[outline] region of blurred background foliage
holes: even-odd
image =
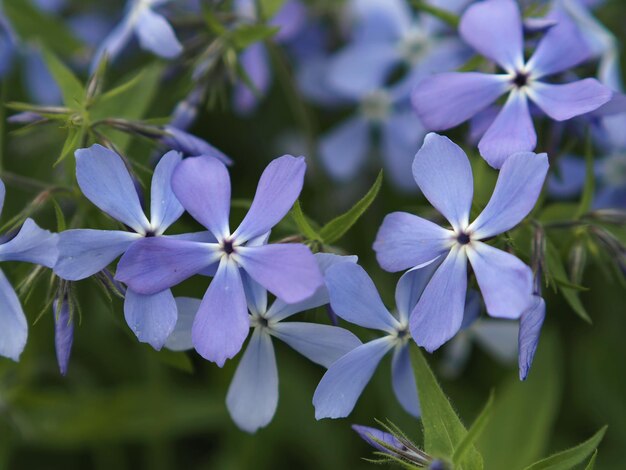
[[[310,469],[373,468],[362,459],[372,451],[350,428],[351,423],[374,425],[374,418],[388,418],[413,437],[419,437],[420,424],[401,410],[390,390],[390,362],[384,360],[349,419],[316,421],[310,398],[324,371],[281,344],[276,345],[280,379],[280,402],[271,426],[251,436],[237,429],[226,412],[225,396],[238,359],[230,360],[222,370],[191,353],[158,352],[136,341],[124,322],[121,298],[108,298],[93,280],[79,281],[77,289],[81,308],[69,373],[65,379],[59,375],[54,352],[52,311],[46,304],[46,275],[22,301],[31,326],[28,344],[19,364],[0,359],[0,468],[15,469],[110,468],[271,469],[287,468]],[[519,382],[515,365],[502,365],[475,347],[465,370],[456,380],[443,378],[438,368],[441,350],[428,359],[464,421],[473,421],[492,390],[496,391],[494,414],[478,444],[488,469],[522,468],[547,453],[580,443],[605,424],[610,426],[599,452],[596,469],[623,469],[626,438],[626,376],[622,361],[626,354],[626,289],[593,262],[581,282],[590,289],[579,296],[594,323],[590,325],[578,318],[564,300],[547,289],[547,321],[529,381]],[[256,113],[247,118],[238,117],[218,101],[211,109],[203,108],[191,131],[217,146],[236,161],[231,171],[234,199],[251,199],[261,170],[274,157],[287,153],[308,155],[307,183],[300,200],[307,216],[322,224],[352,206],[373,184],[379,168],[373,161],[368,176],[340,185],[331,182],[317,166],[312,142],[341,118],[341,113],[317,109],[300,100],[284,63],[278,64],[273,60],[278,79]],[[40,194],[47,196],[51,185],[67,182],[68,165],[52,166],[62,152],[67,130],[52,125],[25,132],[15,127],[3,128],[2,176],[8,195],[2,221],[6,222]],[[190,89],[186,74],[159,75],[166,63],[142,53],[127,57],[106,73],[106,86],[111,88],[144,70],[138,90],[116,104],[116,115],[137,118],[163,118]],[[381,271],[370,248],[384,215],[394,210],[424,211],[421,197],[399,194],[385,181],[376,201],[338,245],[345,253],[356,253],[389,305],[398,276]],[[610,0],[597,11],[599,17],[622,43],[626,37],[626,2]],[[149,167],[155,145],[144,139],[117,135],[116,140],[133,161]],[[3,101],[29,101],[23,88],[23,71],[17,67],[1,84]],[[117,19],[123,10],[122,1],[94,2],[74,0],[64,12],[94,9]],[[477,194],[489,195],[496,173],[474,157]],[[35,215],[40,225],[56,230],[55,209],[45,201]],[[208,280],[198,278],[174,289],[176,295],[199,296]],[[14,286],[29,273],[30,266],[3,266]],[[337,7],[333,1],[310,1],[312,7],[324,14]],[[328,321],[324,309],[304,314],[307,320]],[[293,234],[293,224],[286,220],[273,238]],[[177,225],[181,231],[198,226],[188,217]],[[111,222],[93,210],[94,216],[102,227]],[[64,209],[72,207],[71,199],[58,196]],[[362,340],[370,339],[372,333],[356,330]],[[65,44],[56,51],[66,61]],[[516,467],[504,467],[513,455]],[[145,185],[150,174],[138,172]],[[243,217],[243,211],[234,210],[233,218]]]

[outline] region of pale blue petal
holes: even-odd
[[[127,289],[124,305],[124,313],[127,324],[137,337],[139,341],[150,344],[154,349],[159,350],[163,347],[171,333],[173,332],[177,322],[177,307],[173,296],[171,290],[167,289],[156,294],[148,295],[144,295],[136,293],[130,289]]]
[[[10,260],[27,262],[41,265],[49,268],[53,268],[57,261],[59,252],[58,245],[58,234],[54,234],[46,230],[40,228],[32,219],[28,218],[25,221],[17,235],[9,241],[0,246],[0,260],[5,261]]]
[[[270,326],[270,334],[283,341],[295,350],[310,360],[327,368],[341,357],[362,344],[356,336],[348,330],[334,326],[310,323],[296,322],[279,322]]]
[[[61,375],[66,376],[73,343],[74,331],[74,324],[70,314],[70,306],[66,299],[61,302],[61,308],[59,312],[57,309],[59,303],[55,300],[52,305],[55,329],[55,350],[58,364]]]
[[[538,107],[554,120],[561,121],[593,111],[610,101],[614,91],[592,78],[585,79],[565,84],[551,84],[540,82],[533,83],[529,88],[528,95]]]
[[[465,254],[455,246],[440,265],[423,292],[410,317],[410,329],[413,338],[418,345],[423,347],[429,352],[433,352],[456,334],[459,330],[462,324],[467,288],[467,259]]]
[[[454,233],[440,227],[432,222],[414,215],[402,212],[394,212],[386,216],[377,234],[373,247],[378,262],[384,270],[392,272],[402,271],[417,266],[428,264],[448,250],[454,237]]]
[[[241,53],[239,59],[241,66],[254,87],[252,90],[248,84],[240,80],[235,84],[233,100],[234,109],[240,114],[245,115],[251,113],[257,106],[260,100],[267,92],[270,86],[271,80],[271,71],[269,66],[270,60],[265,45],[261,43],[255,43],[250,46]]]
[[[520,321],[519,336],[518,340],[519,344],[519,375],[521,381],[526,379],[533,361],[539,340],[541,330],[545,317],[545,303],[543,298],[535,295],[532,304],[530,308],[522,314]]]
[[[182,157],[178,152],[170,151],[161,158],[154,171],[152,179],[151,191],[150,224],[156,235],[160,235],[183,214],[184,209],[174,194],[171,185],[172,174],[177,165],[182,161]]]
[[[410,360],[409,347],[408,343],[395,347],[392,362],[392,385],[396,397],[404,409],[410,414],[415,417],[419,417],[421,413],[415,378]]]
[[[240,271],[246,297],[248,308],[251,313],[264,316],[267,310],[267,290],[260,284],[255,281],[243,270]]]
[[[151,227],[144,213],[133,181],[121,157],[111,150],[95,143],[90,148],[80,149],[75,152],[76,160],[76,177],[83,194],[94,204],[113,218],[125,224],[138,233],[144,234]]]
[[[232,418],[238,427],[247,432],[254,433],[260,428],[267,426],[271,421],[275,413],[278,402],[278,375],[274,350],[270,336],[262,330],[255,329],[247,348],[238,366],[228,391],[226,401],[227,407]]]
[[[194,321],[192,329],[192,339],[194,347],[199,354],[206,359],[214,362],[221,368],[227,359],[234,357],[240,350],[248,334],[250,324],[243,285],[237,264],[224,257],[203,299]]]
[[[471,166],[465,153],[461,148],[446,137],[430,132],[426,137],[422,146],[416,154],[412,169],[414,178],[424,195],[429,201],[450,223],[454,229],[458,231],[467,225],[473,197],[473,178]]]
[[[349,4],[349,11],[355,23],[354,28],[354,40],[360,42],[376,43],[387,42],[394,42],[402,38],[408,31],[411,26],[412,18],[412,12],[406,1],[402,0],[352,0]]]
[[[239,241],[246,241],[259,236],[267,232],[285,217],[297,199],[302,189],[306,167],[305,157],[296,157],[285,155],[272,161],[265,169],[259,181],[253,202],[248,212],[239,226],[232,235]]]
[[[427,284],[438,267],[440,263],[434,262],[423,267],[411,269],[404,274],[397,283],[395,294],[396,307],[400,318],[403,323],[409,319],[410,314],[415,307]]]
[[[482,239],[491,237],[513,228],[525,218],[535,205],[541,191],[549,166],[547,154],[518,153],[509,157],[502,167],[492,196],[486,207],[470,226],[468,230],[474,239]]]
[[[558,158],[554,164],[556,170],[550,174],[547,181],[547,189],[550,195],[556,198],[563,198],[565,199],[575,197],[581,193],[584,185],[586,174],[586,164],[584,159],[576,157],[572,155],[563,155]]]
[[[333,364],[324,375],[315,391],[313,399],[316,419],[331,418],[340,418],[348,416],[354,407],[363,390],[373,375],[381,359],[393,346],[387,337],[383,337],[365,344],[354,349]]]
[[[67,280],[79,280],[90,276],[102,270],[120,255],[125,252],[132,243],[141,239],[141,235],[132,232],[80,229],[76,230],[68,230],[60,233],[58,241],[59,257],[54,269],[55,273],[60,277]]]
[[[141,10],[136,20],[135,29],[140,45],[143,49],[148,50],[157,55],[164,58],[171,59],[177,57],[182,52],[183,48],[177,38],[173,29],[164,17],[154,12],[149,8],[146,7]]]
[[[525,94],[514,90],[510,94],[503,108],[489,127],[479,142],[478,147],[481,155],[493,168],[500,169],[510,155],[520,152],[529,152],[535,149],[537,142],[537,137],[529,109],[528,100]]]
[[[382,150],[386,174],[397,189],[408,191],[418,191],[412,176],[412,166],[415,155],[426,133],[421,123],[413,111],[409,109],[391,115],[383,124],[381,137],[382,141]]]
[[[17,362],[26,344],[28,333],[28,327],[27,322],[18,298],[13,288],[1,269],[0,272],[0,356],[9,358]]]
[[[175,351],[186,351],[193,348],[191,333],[193,322],[201,303],[200,299],[185,297],[176,297],[175,300],[178,313],[177,321],[174,329],[168,338],[165,344],[165,348]]]
[[[331,307],[337,315],[347,321],[363,327],[392,332],[399,326],[398,322],[389,312],[382,302],[374,284],[363,268],[356,264],[350,263],[340,263],[329,268],[326,274],[326,282],[330,297]]]
[[[515,256],[476,240],[467,250],[467,254],[483,297],[487,312],[491,316],[501,318],[516,319],[531,305],[533,286],[531,269]]]

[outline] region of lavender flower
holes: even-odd
[[[445,229],[429,221],[408,213],[396,212],[386,216],[378,232],[374,247],[378,261],[385,270],[394,272],[416,267],[420,268],[435,262],[438,266],[411,314],[410,323],[411,333],[417,344],[429,351],[435,350],[452,337],[461,327],[467,287],[467,259],[471,263],[489,315],[500,318],[519,318],[531,305],[533,289],[532,273],[529,267],[513,255],[490,246],[482,241],[513,228],[531,211],[539,195],[548,169],[547,154],[519,153],[511,155],[502,167],[491,199],[480,215],[470,225],[469,218],[473,195],[472,171],[467,157],[461,149],[447,138],[432,133],[427,135],[424,144],[417,154],[413,166],[413,175],[422,192],[431,203],[451,224],[453,230]]]
[[[120,156],[108,149],[96,144],[89,148],[76,150],[76,177],[83,194],[99,208],[113,218],[128,226],[133,231],[81,229],[68,230],[61,233],[59,243],[59,258],[54,268],[56,274],[63,279],[74,281],[86,278],[102,270],[139,240],[148,237],[161,238],[166,229],[180,217],[184,210],[171,190],[170,181],[172,173],[182,158],[177,152],[170,152],[163,156],[154,171],[151,190],[151,212],[149,220],[144,213],[133,180]],[[124,312],[127,323],[141,342],[147,342],[157,349],[162,347],[176,325],[177,311],[173,295],[169,289],[165,288],[147,295],[143,295],[131,289],[127,290],[124,305]],[[213,240],[209,233],[204,232],[189,236],[205,240]]]
[[[520,380],[526,380],[531,367],[539,340],[540,334],[545,317],[546,306],[542,297],[538,295],[533,295],[533,299],[529,308],[521,315],[518,342],[519,351],[518,356],[519,374]]]
[[[397,317],[391,314],[384,306],[372,281],[367,274],[360,266],[350,263],[341,263],[329,268],[326,277],[332,310],[340,317],[352,323],[368,328],[384,331],[386,335],[354,349],[333,364],[324,375],[315,392],[313,399],[317,419],[346,417],[350,414],[363,390],[371,378],[382,358],[393,349],[392,372],[392,386],[397,399],[406,411],[416,417],[420,415],[418,395],[409,355],[409,314],[413,309],[426,280],[424,273],[417,270],[410,271],[401,278],[396,288]]]
[[[182,160],[172,175],[172,185],[175,195],[188,212],[212,233],[217,242],[200,242],[158,237],[141,240],[128,250],[119,263],[116,278],[141,294],[150,295],[177,284],[215,263],[219,263],[216,274],[205,295],[193,324],[192,337],[194,348],[205,358],[215,362],[220,366],[239,351],[248,333],[249,325],[243,276],[247,275],[286,303],[300,302],[313,295],[323,282],[319,268],[310,250],[302,244],[261,244],[252,242],[265,236],[288,212],[301,191],[306,165],[303,157],[283,156],[270,163],[262,175],[250,210],[237,229],[232,232],[229,227],[230,181],[226,167],[216,159],[205,157],[195,157]]]
[[[32,219],[28,218],[14,237],[0,244],[0,261],[20,261],[37,264],[47,267],[53,267],[57,259],[58,254],[57,243],[57,235],[40,228]],[[17,362],[27,342],[28,328],[27,321],[15,291],[2,271],[0,269],[0,356],[7,357]],[[0,212],[4,206],[5,192],[5,186],[0,180]]]
[[[71,317],[68,299],[64,298],[60,303],[55,299],[53,303],[53,310],[55,330],[55,347],[58,365],[61,375],[65,376],[67,374],[70,356],[73,343],[74,329],[73,319]],[[58,308],[60,304],[60,309]]]
[[[525,62],[522,23],[519,8],[513,0],[486,0],[469,7],[461,19],[460,32],[465,41],[505,70],[505,74],[463,73],[437,74],[422,81],[413,92],[412,101],[425,127],[431,130],[441,130],[453,127],[467,120],[508,92],[508,97],[503,108],[481,139],[478,146],[481,154],[492,167],[501,168],[507,157],[517,152],[531,151],[536,147],[537,139],[529,109],[529,99],[551,118],[560,121],[593,111],[609,101],[614,93],[608,88],[591,78],[564,84],[551,84],[541,80],[545,77],[559,73],[582,62],[590,56],[589,48],[570,22],[562,22],[549,29],[529,60]]]
[[[125,16],[120,23],[109,35],[104,41],[94,56],[92,63],[92,69],[96,68],[101,59],[105,55],[112,61],[120,54],[134,36],[136,36],[142,49],[147,50],[163,58],[170,59],[177,57],[183,49],[167,19],[153,10],[155,8],[166,3],[171,0],[128,0]]]

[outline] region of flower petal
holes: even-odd
[[[408,32],[412,22],[412,12],[407,2],[400,0],[386,0],[382,1],[374,0],[353,0],[348,3],[349,9],[349,14],[353,17],[354,23],[354,41],[372,43],[391,42],[395,42],[399,40]]]
[[[505,75],[497,75],[471,72],[465,73],[451,72],[438,74],[426,78],[417,85],[411,97],[411,101],[425,128],[432,131],[445,130],[456,126],[467,120],[494,102],[509,89],[509,78]]]
[[[70,356],[73,343],[74,327],[73,321],[71,318],[69,304],[67,300],[62,300],[60,312],[57,309],[58,304],[56,300],[52,304],[54,318],[55,332],[55,349],[59,368],[61,375],[65,376],[67,374]]]
[[[160,350],[166,342],[171,333],[173,332],[177,322],[177,307],[173,296],[171,290],[167,289],[155,294],[149,295],[139,294],[127,288],[124,306],[124,313],[127,324],[141,342],[150,344],[155,350]]]
[[[267,232],[284,218],[295,202],[302,189],[306,167],[305,157],[296,157],[285,155],[272,161],[265,169],[259,181],[254,199],[248,212],[239,226],[233,234],[233,238],[247,241]]]
[[[269,88],[271,81],[271,71],[269,67],[269,59],[265,45],[262,43],[255,43],[248,47],[240,54],[239,61],[243,70],[247,75],[254,87],[252,90],[249,84],[240,80],[236,83],[233,97],[234,101],[233,105],[235,110],[240,114],[245,115],[251,113],[255,109],[259,102],[259,95],[264,96]]]
[[[394,212],[386,216],[378,231],[373,247],[378,262],[383,269],[390,272],[395,272],[426,264],[437,258],[449,248],[453,233],[427,220],[414,215],[403,212]]]
[[[392,361],[392,384],[395,395],[399,402],[406,411],[413,416],[419,417],[421,413],[416,383],[410,359],[408,343],[395,348]]]
[[[201,303],[200,299],[185,297],[176,297],[175,299],[178,315],[175,327],[165,343],[165,347],[173,351],[186,351],[193,348],[191,333],[193,322]]]
[[[248,310],[253,314],[264,316],[267,310],[267,290],[261,285],[255,281],[243,270],[239,271],[241,275],[248,307]]]
[[[126,252],[118,264],[115,280],[123,282],[131,289],[138,293],[146,295],[155,294],[171,287],[181,282],[217,261],[219,255],[213,250],[214,244],[161,237],[151,237],[142,239],[134,243]]]
[[[136,241],[142,239],[141,235],[132,232],[82,229],[62,231],[58,236],[58,245],[59,255],[58,260],[54,267],[54,272],[61,278],[74,281],[86,278],[102,270],[128,249],[128,247]]]
[[[4,183],[0,179],[0,213],[1,215],[4,206],[6,191]]]
[[[467,255],[473,269],[485,303],[487,313],[493,317],[515,319],[519,318],[525,310],[529,308],[532,298],[532,270],[515,256],[481,242],[473,242],[471,247],[467,249]]]
[[[221,368],[227,359],[234,357],[240,350],[248,334],[249,326],[249,316],[247,311],[245,294],[239,270],[236,264],[224,257],[203,299],[194,321],[192,329],[192,339],[194,347],[199,354],[206,359],[214,362]]]
[[[557,21],[544,35],[527,64],[527,69],[531,71],[533,77],[537,78],[562,72],[579,64],[591,58],[592,52],[581,32],[569,15],[557,10],[550,14],[550,18]]]
[[[326,283],[329,291],[331,307],[338,316],[351,323],[368,328],[391,332],[395,331],[399,324],[384,305],[371,279],[360,265],[349,263],[340,263],[328,269],[326,276]]]
[[[28,327],[27,322],[18,298],[13,288],[1,269],[0,272],[0,356],[9,358],[17,362],[26,344],[28,332]]]
[[[397,284],[395,294],[396,307],[401,321],[403,322],[408,320],[411,313],[415,307],[426,286],[430,280],[440,263],[434,262],[420,268],[414,268],[406,272],[400,279]]]
[[[363,97],[368,93],[383,87],[387,78],[395,66],[400,60],[397,47],[393,42],[389,43],[353,42],[337,52],[331,59],[328,74],[328,82],[331,87],[344,96],[357,100]]]
[[[396,437],[389,433],[370,427],[358,425],[352,425],[352,429],[358,433],[360,437],[370,445],[379,451],[388,454],[398,457],[401,455],[394,452],[380,444],[376,441],[381,441],[390,446],[402,452],[406,452],[406,448]]]
[[[213,157],[220,161],[226,165],[232,165],[232,160],[221,151],[206,141],[195,136],[185,131],[172,126],[173,125],[167,125],[162,128],[167,134],[162,137],[162,143],[174,150],[180,151],[185,155],[195,157],[200,156],[209,157]]]
[[[459,26],[459,33],[464,40],[484,56],[492,60],[508,71],[521,67],[524,63],[523,51],[524,49],[523,26],[519,7],[514,0],[487,0],[471,5],[462,16]]]
[[[94,144],[90,148],[80,149],[75,152],[76,162],[76,177],[81,190],[86,197],[99,208],[115,219],[125,224],[138,233],[144,234],[151,227],[145,215],[141,206],[138,194],[132,179],[121,157],[114,152],[98,144]]]
[[[523,313],[520,319],[519,338],[518,337],[519,351],[519,374],[520,380],[525,380],[530,370],[534,357],[538,343],[541,330],[545,317],[545,301],[539,296],[534,296],[531,307]]]
[[[424,290],[410,317],[410,328],[412,336],[417,344],[423,347],[429,352],[433,352],[456,334],[460,329],[463,318],[467,286],[467,259],[462,250],[455,245],[437,270]]]
[[[227,407],[232,418],[238,427],[249,433],[254,433],[260,428],[267,426],[271,421],[275,413],[278,402],[278,375],[274,349],[272,343],[271,337],[262,330],[255,329],[245,352],[238,366],[228,391],[226,399]]]
[[[353,409],[364,388],[373,375],[380,361],[387,352],[393,347],[387,336],[365,344],[356,348],[335,362],[327,371],[322,378],[315,391],[313,399],[316,419],[331,418],[340,418],[348,416]]]
[[[497,169],[501,168],[508,157],[515,153],[532,151],[536,147],[537,137],[529,109],[527,97],[514,89],[510,94],[503,108],[489,127],[481,139],[478,145],[480,153],[491,166]]]
[[[294,303],[302,301],[313,295],[319,287],[323,285],[323,279],[316,261],[313,255],[307,247],[301,244],[273,244],[269,245],[237,247],[238,262],[241,266],[253,279],[279,298],[288,303]]]
[[[486,207],[469,227],[468,231],[472,232],[474,239],[482,239],[494,236],[514,227],[524,219],[533,208],[541,191],[549,166],[547,154],[521,153],[510,155],[502,167],[492,196]]]
[[[426,137],[422,146],[415,156],[412,169],[414,178],[424,195],[435,208],[448,220],[455,230],[460,230],[467,226],[473,197],[473,178],[471,166],[467,157],[463,150],[446,137],[430,132]]]
[[[183,48],[178,40],[172,27],[164,17],[154,12],[149,7],[142,8],[136,20],[135,29],[141,48],[149,51],[161,57],[169,59],[175,58],[182,52]]]
[[[528,96],[549,116],[557,121],[561,121],[593,111],[611,100],[613,92],[594,78],[585,79],[565,84],[551,84],[540,82],[535,82],[529,87]]]
[[[54,234],[47,230],[41,229],[32,219],[28,218],[24,222],[16,236],[7,242],[0,245],[0,261],[13,260],[27,262],[41,265],[50,268],[54,267],[58,257],[58,234]]]
[[[184,209],[174,194],[171,185],[172,174],[177,165],[182,161],[182,157],[178,152],[170,151],[162,157],[156,167],[152,178],[151,191],[150,223],[152,228],[156,231],[156,235],[160,235],[183,214]]]
[[[348,330],[334,326],[301,322],[279,322],[271,326],[270,333],[310,360],[327,368],[331,366],[338,359],[362,344],[356,336]]]
[[[230,235],[229,222],[231,189],[230,184],[230,178],[226,166],[214,158],[200,156],[185,159],[175,168],[172,178],[172,188],[176,196],[185,209],[199,222],[211,231],[215,237],[219,240]]]
[[[360,117],[355,117],[345,121],[322,136],[321,136],[318,150],[321,162],[332,178],[342,181],[352,178],[359,170],[365,162],[367,152],[369,148],[370,140],[370,127],[367,121]]]
[[[116,59],[132,38],[135,24],[131,20],[131,16],[127,15],[109,34],[104,40],[94,55],[91,63],[90,70],[91,74],[95,72],[102,59],[105,54],[110,62],[112,62]]]

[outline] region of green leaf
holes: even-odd
[[[424,451],[435,457],[450,459],[466,437],[468,433],[455,411],[440,387],[433,373],[419,348],[413,346],[411,351],[413,367],[422,411],[421,419],[424,432]],[[466,470],[483,469],[482,458],[471,443],[468,449],[462,452],[466,455],[462,468]]]
[[[551,277],[556,284],[558,284],[561,293],[569,305],[576,314],[585,321],[591,324],[592,321],[580,299],[578,289],[568,286],[568,278],[566,270],[562,262],[559,252],[549,238],[546,238],[546,267],[548,271],[546,275]]]
[[[55,81],[61,90],[65,106],[74,109],[78,109],[82,108],[85,97],[85,89],[80,81],[68,67],[53,53],[46,49],[42,49],[43,58],[49,70]]]
[[[193,373],[194,369],[192,362],[188,355],[184,352],[177,352],[164,348],[159,351],[152,350],[156,356],[159,361],[164,364],[179,370],[190,374]]]
[[[36,41],[44,45],[49,49],[63,55],[69,55],[74,53],[82,47],[81,42],[72,35],[69,28],[59,19],[45,13],[33,6],[31,2],[27,0],[4,0],[2,4],[4,12],[9,19],[11,24],[20,38],[26,41]]]
[[[586,441],[570,449],[560,452],[529,466],[524,470],[570,470],[582,462],[595,451],[602,440],[606,432],[607,426],[603,426],[596,434]]]
[[[457,465],[462,464],[469,451],[471,450],[485,428],[491,415],[493,408],[494,396],[493,391],[490,395],[488,400],[480,414],[472,424],[466,435],[455,450],[452,459],[453,463]]]
[[[272,18],[283,6],[286,0],[259,0],[259,5],[262,17],[266,20]]]
[[[327,223],[320,231],[319,233],[325,243],[332,244],[338,240],[353,226],[370,206],[376,198],[381,187],[383,178],[383,171],[381,170],[378,175],[375,182],[365,196],[353,206],[350,210]]]
[[[56,198],[52,197],[50,200],[54,208],[57,224],[57,232],[61,232],[65,231],[67,226],[64,214]]]
[[[590,130],[587,135],[585,154],[586,172],[585,182],[581,199],[576,215],[576,219],[580,219],[584,215],[590,211],[592,205],[595,191],[595,180],[594,165],[593,146]]]
[[[294,221],[300,233],[310,240],[318,241],[322,241],[320,236],[313,228],[310,224],[303,212],[300,203],[297,199],[294,205],[290,212],[290,216]]]
[[[279,29],[278,27],[274,27],[263,25],[245,24],[232,31],[230,37],[230,41],[238,50],[242,50],[255,43],[271,37],[276,34]]]
[[[56,166],[66,158],[74,153],[75,150],[79,148],[83,132],[82,128],[70,127],[68,130],[68,135],[65,141],[62,149],[60,155],[54,163],[53,166]]]
[[[594,470],[595,466],[595,464],[598,452],[599,451],[595,450],[588,464],[585,468],[585,470]]]
[[[527,380],[521,383],[516,372],[496,388],[494,404],[490,419],[478,441],[477,446],[483,457],[486,469],[520,470],[542,456],[554,433],[553,428],[559,409],[562,390],[564,366],[561,351],[561,345],[553,331],[545,326],[531,372]]]

